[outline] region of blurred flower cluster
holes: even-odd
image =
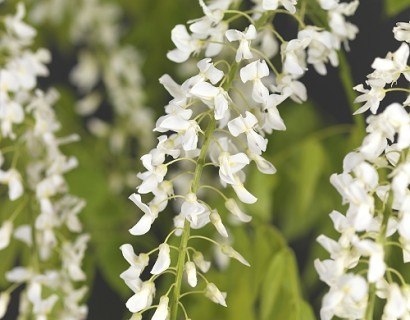
[[[85,202],[70,193],[64,175],[78,165],[75,157],[65,155],[61,150],[62,145],[78,140],[78,135],[57,136],[60,125],[53,107],[59,97],[57,91],[50,89],[45,92],[37,88],[37,77],[49,75],[46,65],[50,60],[50,52],[44,48],[34,51],[31,47],[37,31],[23,21],[25,17],[25,6],[20,3],[15,14],[3,17],[0,46],[1,56],[0,83],[0,184],[8,186],[8,199],[2,199],[2,205],[9,209],[0,227],[0,250],[4,250],[18,241],[22,244],[19,263],[4,275],[10,286],[0,294],[0,317],[5,316],[10,294],[18,288],[20,293],[20,318],[34,317],[41,320],[50,317],[62,319],[85,319],[88,309],[82,302],[87,289],[84,285],[85,275],[82,269],[82,261],[89,236],[83,232],[78,215],[84,206]]]

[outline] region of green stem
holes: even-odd
[[[356,97],[356,93],[353,89],[354,85],[352,77],[351,70],[347,61],[345,54],[340,50],[338,55],[339,61],[339,76],[341,81],[347,98],[349,103],[350,109],[353,115],[355,111],[353,100],[354,101]],[[361,113],[353,116],[353,119],[356,129],[355,133],[352,137],[352,142],[355,147],[359,145],[363,136],[365,132],[365,124],[364,117]]]
[[[364,320],[371,320],[375,319],[373,317],[375,303],[376,291],[376,287],[374,283],[371,283],[369,287],[369,298],[367,306],[365,315]]]
[[[171,320],[176,320],[178,312],[179,302],[181,296],[180,292],[181,290],[182,278],[184,269],[187,246],[190,234],[190,224],[188,220],[185,220],[184,227],[179,248],[178,260],[177,264],[175,285],[173,291],[172,301],[171,306]]]
[[[185,220],[184,224],[184,228],[182,233],[181,240],[179,247],[179,251],[176,272],[176,279],[174,288],[173,293],[171,307],[171,315],[170,320],[176,320],[178,312],[180,302],[179,301],[181,297],[181,287],[188,243],[190,236],[190,224],[188,220]],[[198,158],[193,180],[191,187],[191,192],[195,194],[199,188],[200,184],[200,180],[202,173],[211,139],[215,130],[216,125],[216,121],[212,115],[210,118],[210,122],[206,131],[203,145],[202,145],[200,154]]]
[[[349,102],[349,104],[352,114],[356,111],[354,107],[353,101],[354,101],[356,97],[356,93],[353,89],[354,85],[353,81],[350,67],[348,63],[345,55],[343,51],[339,51],[338,57],[339,59],[339,74],[346,96]],[[363,133],[365,128],[364,125],[364,120],[363,115],[355,115],[353,118],[356,125]]]

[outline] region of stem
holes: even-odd
[[[373,317],[375,302],[376,293],[375,291],[376,288],[374,283],[371,283],[369,287],[369,298],[364,319],[367,320],[371,320],[375,319]]]
[[[176,275],[176,279],[174,288],[173,293],[171,307],[171,320],[176,320],[178,311],[179,301],[181,296],[180,293],[185,262],[185,258],[187,247],[188,242],[190,234],[190,224],[188,220],[185,220],[184,227],[179,248],[178,260],[177,264]]]
[[[190,235],[190,224],[188,220],[184,220],[184,228],[182,233],[181,240],[179,247],[179,251],[176,272],[176,279],[174,288],[173,293],[171,307],[171,315],[170,320],[176,320],[180,303],[182,278],[184,270],[185,261],[187,248]],[[202,145],[200,154],[198,158],[193,180],[191,187],[191,192],[195,194],[199,188],[199,184],[206,158],[207,153],[213,133],[215,130],[216,125],[216,121],[213,116],[210,116],[210,122],[207,129],[205,133],[205,139],[203,145]]]
[[[350,108],[352,115],[355,111],[354,104],[353,102],[356,98],[356,94],[353,88],[354,86],[351,71],[344,52],[340,51],[338,55],[339,61],[339,77],[341,81],[347,98],[349,103]],[[353,147],[356,147],[360,145],[365,132],[365,123],[363,114],[358,114],[353,116],[353,121],[355,125],[355,129],[351,133],[349,144]]]
[[[356,98],[356,94],[353,89],[354,85],[350,68],[345,55],[343,51],[339,51],[338,57],[339,59],[339,74],[346,96],[349,102],[349,105],[352,113],[356,112],[355,111],[353,102]],[[359,132],[364,133],[365,131],[364,120],[363,115],[355,115],[353,118],[355,124],[359,131]]]

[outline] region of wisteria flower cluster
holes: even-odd
[[[410,319],[410,287],[404,276],[390,263],[389,257],[397,248],[401,251],[404,263],[410,262],[409,195],[410,160],[409,156],[410,138],[410,115],[406,109],[410,104],[410,92],[408,84],[410,80],[410,68],[408,64],[410,36],[410,23],[400,22],[393,30],[395,38],[402,43],[395,52],[389,52],[385,58],[376,58],[372,64],[373,72],[369,74],[366,83],[370,88],[366,89],[362,84],[354,88],[362,94],[355,101],[364,103],[357,113],[369,110],[373,113],[377,112],[386,94],[393,92],[403,92],[407,98],[389,105],[376,115],[370,115],[367,119],[366,135],[360,147],[346,156],[343,163],[343,173],[332,175],[330,181],[342,196],[344,203],[348,205],[346,215],[334,210],[330,215],[335,229],[341,235],[337,241],[323,235],[319,236],[318,241],[330,255],[329,259],[315,261],[315,266],[320,277],[330,288],[323,300],[320,319],[331,319],[335,316],[345,319],[376,319],[375,306],[380,304],[382,309],[381,319]],[[403,82],[403,86],[396,84]]]
[[[2,17],[2,23],[0,43],[1,58],[0,73],[0,187],[5,196],[2,201],[1,215],[3,221],[0,228],[0,250],[6,250],[11,246],[16,246],[15,242],[20,242],[21,249],[17,257],[19,265],[14,267],[4,275],[10,286],[0,293],[0,319],[5,316],[11,294],[18,288],[20,292],[20,319],[86,319],[87,308],[82,301],[87,289],[83,284],[85,274],[81,266],[89,235],[82,233],[82,226],[78,216],[84,205],[84,201],[69,193],[65,174],[77,166],[77,159],[64,154],[60,149],[61,145],[78,140],[78,136],[72,135],[61,137],[56,135],[60,125],[53,107],[58,97],[58,92],[52,89],[45,92],[37,88],[37,77],[49,75],[46,65],[50,59],[50,54],[46,49],[31,50],[36,30],[24,22],[25,6],[20,2],[16,14]]]
[[[181,24],[173,28],[171,38],[176,47],[168,53],[168,58],[177,63],[191,62],[194,56],[202,56],[196,64],[198,72],[180,84],[166,74],[159,79],[172,98],[165,108],[165,114],[157,120],[154,131],[160,133],[157,146],[141,158],[145,171],[139,173],[140,184],[130,198],[144,214],[130,230],[131,235],[141,236],[149,232],[155,220],[168,208],[171,199],[177,214],[173,219],[174,228],[159,247],[147,253],[136,254],[131,244],[121,246],[122,254],[131,266],[120,276],[134,293],[126,304],[134,319],[141,319],[146,311],[154,309],[153,319],[176,319],[180,308],[189,319],[181,299],[189,290],[183,293],[183,281],[216,303],[226,306],[226,295],[213,283],[208,281],[205,274],[212,264],[204,259],[204,254],[192,246],[191,239],[202,239],[215,245],[226,256],[237,260],[245,265],[249,265],[245,258],[224,241],[204,237],[197,231],[212,224],[221,238],[229,239],[229,220],[246,223],[253,218],[242,211],[240,203],[251,204],[258,200],[246,186],[246,168],[253,162],[259,171],[265,174],[275,174],[276,168],[262,156],[267,148],[267,135],[286,128],[277,107],[288,98],[300,103],[307,99],[307,89],[300,80],[310,65],[320,74],[327,74],[327,64],[338,65],[337,51],[357,34],[357,28],[346,19],[356,11],[358,0],[343,4],[333,0],[319,0],[321,14],[325,17],[326,25],[309,25],[305,23],[308,1],[254,1],[252,10],[245,12],[238,9],[240,2],[231,0],[198,1],[205,16],[188,22],[188,28]],[[296,37],[286,40],[274,26],[273,21],[277,15],[286,15],[295,21]],[[169,275],[175,278],[169,289],[162,293],[158,303],[154,302],[157,289],[156,282],[161,275]],[[216,207],[206,201],[215,194],[223,200],[224,206]],[[155,252],[159,252],[147,278],[143,273]],[[179,247],[170,244],[173,237],[179,237]],[[243,29],[232,28],[233,23],[244,25]],[[217,184],[213,176],[217,171],[219,179]]]
[[[136,141],[141,151],[140,155],[154,144],[151,130],[154,123],[152,110],[145,105],[145,95],[142,90],[143,82],[141,71],[142,60],[137,50],[129,44],[123,45],[121,41],[125,31],[121,24],[123,13],[121,8],[118,4],[96,0],[86,0],[78,1],[75,7],[68,1],[51,0],[37,1],[32,7],[30,17],[34,24],[39,25],[50,23],[55,26],[61,28],[65,24],[69,26],[65,36],[73,46],[80,48],[77,58],[77,63],[69,73],[70,82],[77,88],[79,98],[75,107],[76,112],[86,119],[86,125],[88,130],[101,141],[105,143],[104,148],[107,154],[106,161],[116,163],[108,172],[109,188],[116,194],[120,193],[125,187],[130,186],[129,180],[135,183],[135,179],[128,178],[134,176],[130,169],[131,165],[126,161],[133,152],[130,145]],[[109,107],[109,112],[103,109]]]

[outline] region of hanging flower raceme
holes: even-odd
[[[2,54],[2,63],[0,71],[0,185],[3,191],[2,198],[0,237],[0,250],[16,250],[17,246],[10,247],[12,243],[18,241],[23,244],[21,252],[13,252],[15,260],[22,264],[6,272],[5,278],[11,285],[7,288],[2,288],[1,296],[0,319],[5,316],[11,292],[21,286],[19,317],[24,318],[49,319],[86,319],[87,308],[82,302],[87,288],[83,285],[85,275],[81,268],[82,262],[89,236],[81,233],[82,227],[78,216],[84,205],[84,201],[70,194],[64,175],[77,166],[77,160],[62,153],[59,146],[79,139],[76,135],[61,137],[55,136],[60,127],[53,108],[58,96],[55,90],[44,92],[36,88],[38,76],[48,76],[48,70],[45,65],[50,59],[50,53],[44,49],[32,51],[31,46],[36,30],[24,22],[25,8],[21,2],[14,16],[5,16],[1,36],[0,46]]]
[[[41,26],[51,24],[63,32],[72,46],[81,48],[77,57],[77,63],[70,72],[69,79],[72,84],[77,90],[79,97],[75,107],[76,112],[85,118],[87,128],[91,134],[105,144],[105,153],[101,155],[107,162],[121,164],[116,166],[111,166],[107,172],[110,190],[117,194],[121,192],[129,183],[135,184],[132,171],[130,158],[123,155],[135,153],[134,149],[130,147],[137,143],[141,155],[151,148],[155,141],[152,136],[153,117],[152,110],[145,105],[145,95],[143,91],[143,77],[141,71],[142,62],[138,51],[132,46],[122,44],[122,38],[126,30],[122,30],[121,21],[124,15],[120,6],[116,3],[97,0],[82,0],[77,2],[74,7],[70,2],[51,0],[43,0],[34,2],[29,15],[34,24]],[[100,118],[101,110],[107,104],[111,115],[109,120]]]
[[[326,30],[306,25],[295,1],[256,1],[251,16],[236,9],[239,1],[227,0],[205,2],[199,0],[205,16],[188,22],[190,26],[178,25],[171,31],[171,37],[176,47],[168,53],[168,58],[177,63],[183,63],[195,55],[205,55],[197,63],[198,72],[179,85],[170,75],[161,76],[160,81],[173,98],[165,107],[165,114],[157,120],[154,131],[161,133],[157,146],[141,158],[145,171],[139,173],[140,184],[130,198],[144,213],[139,220],[129,231],[134,235],[142,235],[148,232],[157,218],[172,203],[177,214],[173,219],[175,227],[159,247],[146,254],[135,254],[130,244],[122,245],[121,250],[130,267],[121,276],[134,293],[126,305],[135,319],[139,319],[148,310],[157,307],[156,313],[175,320],[180,307],[186,312],[181,301],[182,281],[185,273],[189,287],[195,287],[213,302],[226,306],[226,294],[218,289],[216,284],[208,281],[205,275],[210,266],[201,252],[192,247],[190,240],[195,239],[207,240],[217,247],[222,254],[249,266],[245,258],[224,241],[217,241],[200,235],[200,230],[212,224],[219,238],[227,239],[230,235],[229,220],[246,223],[253,218],[241,210],[240,203],[252,204],[258,200],[246,186],[246,168],[254,163],[259,171],[265,174],[274,174],[277,170],[263,155],[268,145],[267,134],[286,128],[277,107],[288,98],[300,103],[307,99],[306,89],[300,80],[310,64],[321,74],[325,74],[328,61],[334,66],[338,64],[336,52],[340,47],[340,43],[354,37],[353,31],[346,35],[337,33],[332,29]],[[296,22],[297,38],[285,40],[272,24],[275,17],[285,11]],[[158,305],[155,304],[156,278],[167,275],[175,277],[174,283],[161,297]],[[344,6],[335,1],[329,8],[324,5],[323,15],[326,19],[330,11],[343,19],[354,11],[355,5],[351,4],[349,13],[343,10]],[[208,200],[216,194],[223,199],[225,207],[217,207]],[[149,260],[155,261],[151,271],[152,276],[146,278],[141,274],[148,265]],[[245,28],[241,30],[230,28],[232,23],[244,18]],[[282,55],[277,67],[269,60],[278,54]],[[172,245],[174,237],[179,237],[180,247]],[[216,171],[211,168],[217,168],[219,178],[215,179]],[[152,254],[158,251],[156,261]],[[281,50],[269,51],[280,46]],[[212,185],[205,183],[207,177]]]
[[[410,315],[410,309],[407,302],[409,297],[409,286],[394,265],[387,265],[393,247],[399,247],[405,264],[410,261],[409,249],[410,237],[408,203],[409,196],[410,168],[409,148],[410,144],[410,115],[406,108],[409,104],[410,92],[408,88],[394,86],[398,80],[410,81],[408,60],[409,56],[409,45],[403,42],[397,51],[390,53],[384,58],[376,58],[372,65],[374,71],[368,77],[367,84],[372,88],[366,91],[362,85],[355,87],[358,91],[364,93],[355,100],[364,104],[356,113],[369,109],[375,114],[385,95],[393,91],[404,92],[408,98],[403,102],[390,104],[381,113],[367,117],[367,133],[360,147],[346,156],[343,163],[343,173],[332,175],[330,180],[341,195],[344,203],[348,205],[346,215],[334,210],[330,215],[336,231],[341,235],[337,241],[322,235],[317,240],[331,256],[328,260],[315,260],[315,266],[320,277],[330,288],[328,293],[324,296],[321,311],[321,319],[331,319],[335,316],[345,319],[369,319],[380,318],[375,313],[375,304],[384,305],[382,319],[407,319]],[[409,38],[405,23],[398,23],[394,33],[397,40],[405,41]]]

